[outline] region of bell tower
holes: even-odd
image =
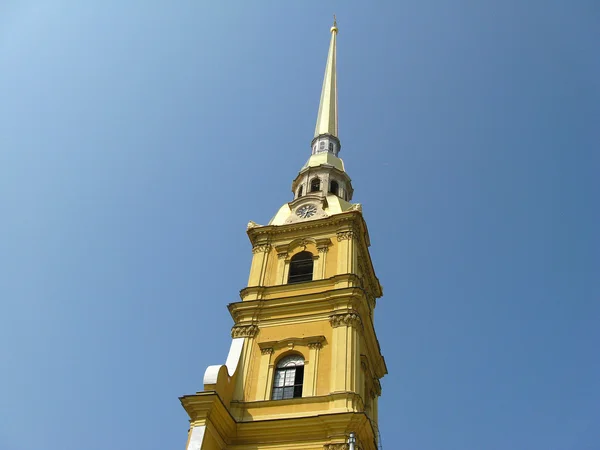
[[[231,331],[232,341],[226,364],[207,367],[204,377],[204,390],[180,399],[191,420],[186,450],[265,449],[345,450],[349,449],[375,450],[379,445],[377,405],[381,390],[380,380],[388,371],[375,333],[373,317],[377,298],[382,297],[382,289],[375,274],[369,251],[369,235],[360,204],[352,204],[353,187],[339,155],[341,147],[338,135],[336,57],[337,24],[334,20],[315,131],[308,160],[292,183],[293,200],[282,206],[266,226],[250,222],[247,231],[252,247],[252,259],[248,284],[240,293],[241,300],[228,305],[234,324]]]

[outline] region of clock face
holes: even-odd
[[[304,205],[300,207],[296,210],[296,215],[303,219],[309,218],[316,214],[318,208],[314,205],[308,204],[310,205]]]

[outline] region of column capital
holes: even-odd
[[[267,243],[261,243],[263,244],[258,244],[254,245],[252,249],[252,253],[256,254],[257,253],[265,252],[269,252],[271,248],[271,245]]]
[[[336,444],[325,444],[323,448],[325,450],[348,450],[349,448],[348,444],[344,443],[340,443]]]
[[[341,313],[331,315],[329,319],[332,327],[349,326],[357,327],[362,327],[362,320],[359,314],[353,311]]]
[[[243,338],[247,337],[250,338],[254,338],[258,334],[259,330],[258,326],[253,324],[248,325],[237,325],[232,328],[231,333],[232,338]]]
[[[354,238],[356,234],[355,231],[351,230],[346,230],[344,231],[340,231],[336,233],[338,243],[344,240],[350,240]]]
[[[318,350],[322,348],[322,342],[316,341],[312,342],[309,342],[308,345],[309,349],[313,349]]]

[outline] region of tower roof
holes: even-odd
[[[331,28],[331,37],[325,72],[320,100],[314,137],[326,134],[338,137],[337,93],[336,56],[336,38],[338,30],[335,15],[333,25]]]

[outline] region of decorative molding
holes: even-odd
[[[364,221],[359,213],[352,211],[331,216],[331,220],[325,221],[308,221],[287,225],[285,227],[286,234],[289,234],[324,228],[328,228],[333,226],[337,227],[350,226],[358,226],[362,229],[365,229]],[[265,237],[280,235],[282,226],[266,225],[267,226],[257,227],[247,231],[252,242],[259,236],[267,236]],[[360,225],[361,221],[364,225]]]
[[[324,253],[328,252],[329,245],[330,247],[331,245],[331,239],[329,238],[319,238],[321,239],[316,239],[316,246],[319,253]]]
[[[308,346],[310,349],[310,345],[321,344],[326,341],[324,336],[310,336],[308,337],[298,338],[294,337],[286,338],[278,341],[260,342],[258,344],[261,350],[269,348],[276,350],[283,348],[293,349],[296,346]]]
[[[247,230],[257,227],[258,227],[262,226],[253,221],[249,221],[247,225]]]
[[[337,241],[339,242],[345,240],[350,240],[354,238],[355,236],[355,232],[351,230],[347,231],[337,232]]]
[[[258,334],[259,329],[257,325],[237,325],[232,328],[231,333],[232,338],[240,338],[244,337],[253,338]]]
[[[271,248],[271,245],[269,244],[258,244],[254,246],[253,245],[252,252],[254,254],[262,252],[269,252]]]
[[[340,443],[336,444],[325,444],[324,446],[324,450],[347,450],[349,449],[349,445],[346,443]]]
[[[361,327],[362,325],[362,321],[359,314],[355,312],[347,312],[345,313],[335,314],[330,317],[330,323],[332,327],[348,326]]]
[[[358,211],[362,213],[362,205],[359,203],[355,203],[357,204],[353,204],[349,209],[349,211]]]
[[[373,385],[376,396],[381,396],[382,390],[381,385],[379,379],[375,378],[373,378]]]
[[[271,347],[267,347],[265,348],[261,348],[261,354],[264,355],[270,355],[274,353],[274,349]]]
[[[288,253],[286,252],[281,252],[277,254],[278,259],[286,259],[288,257]]]
[[[322,348],[322,341],[312,341],[314,342],[309,342],[308,345],[309,349],[314,349],[318,350]]]

